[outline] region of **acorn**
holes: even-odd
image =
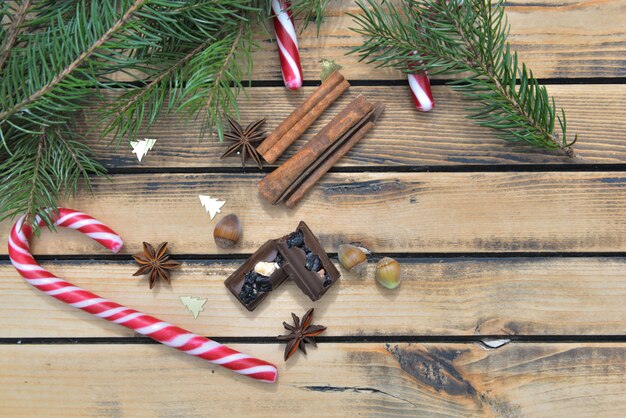
[[[389,257],[384,257],[378,262],[376,266],[375,277],[378,282],[383,286],[389,289],[393,289],[397,287],[400,283],[401,279],[401,266],[399,262]]]
[[[338,249],[338,255],[339,261],[343,268],[350,272],[361,275],[365,272],[367,264],[367,258],[365,253],[359,248],[350,244],[341,244]]]
[[[224,249],[228,249],[234,247],[239,241],[242,235],[242,229],[241,224],[238,218],[235,214],[229,214],[221,219],[215,227],[214,232],[214,239],[217,246]]]

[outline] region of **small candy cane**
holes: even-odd
[[[262,360],[238,352],[223,345],[153,317],[110,301],[61,279],[44,269],[36,262],[30,252],[29,241],[33,234],[32,226],[24,223],[25,215],[16,222],[10,233],[8,243],[9,256],[13,265],[29,284],[43,292],[59,300],[96,316],[124,326],[164,344],[229,369],[235,372],[261,381],[273,383],[277,377],[277,370],[275,366]],[[53,214],[54,225],[78,230],[117,254],[123,245],[121,237],[99,221],[83,213],[65,208],[59,208],[58,215]],[[37,222],[41,227],[45,223],[38,217]]]
[[[425,71],[419,71],[419,72],[408,74],[408,80],[413,100],[417,110],[423,112],[431,111],[435,105],[431,89],[430,80]],[[409,63],[409,68],[415,67],[415,63]],[[416,50],[413,55],[417,54]]]
[[[301,87],[303,78],[298,47],[298,43],[291,13],[289,9],[291,3],[287,0],[272,0],[273,21],[279,53],[283,78],[286,87],[291,90],[296,90]]]

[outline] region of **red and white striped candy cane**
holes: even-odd
[[[298,43],[291,13],[289,9],[291,3],[287,0],[272,0],[273,22],[279,50],[279,55],[284,83],[287,88],[291,90],[299,89],[302,85],[303,78],[298,47]]]
[[[418,111],[426,112],[432,110],[435,106],[434,100],[431,89],[430,79],[426,72],[423,71],[419,71],[415,73],[408,74],[408,80],[412,95],[413,101]],[[458,5],[458,9],[463,5],[463,0],[453,0]],[[409,63],[409,68],[415,67],[415,64]],[[413,55],[417,54],[417,51],[413,51]],[[445,0],[448,4],[450,0]]]
[[[230,369],[237,373],[265,382],[276,382],[277,370],[275,366],[267,362],[236,351],[216,342],[192,333],[174,325],[100,297],[57,277],[40,266],[34,259],[30,252],[29,241],[33,234],[32,226],[24,223],[25,216],[21,216],[10,232],[8,244],[9,256],[13,265],[29,284],[47,294],[72,306],[104,319],[124,326],[164,344]],[[56,226],[75,229],[90,237],[105,247],[116,253],[123,247],[122,237],[99,221],[83,213],[68,208],[60,208],[58,216],[54,214]],[[42,227],[45,223],[38,217],[37,221]]]
[[[419,72],[408,74],[408,80],[413,100],[417,110],[423,112],[431,111],[435,105],[431,89],[430,80],[425,71],[419,71]],[[416,65],[412,63],[409,63],[409,69]],[[417,52],[412,53],[416,54]]]

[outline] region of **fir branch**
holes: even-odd
[[[2,71],[7,60],[11,53],[12,49],[15,45],[22,28],[22,26],[31,6],[31,0],[24,0],[19,6],[11,17],[11,22],[9,26],[6,30],[6,36],[0,50],[0,72]]]
[[[33,103],[47,94],[53,92],[56,86],[58,85],[80,66],[101,47],[112,38],[115,33],[122,29],[125,25],[137,11],[148,0],[135,0],[133,4],[129,7],[119,20],[109,27],[107,31],[90,45],[71,62],[50,80],[40,88],[9,108],[0,112],[0,123],[6,120],[14,114],[23,110]]]
[[[135,135],[142,122],[149,127],[160,112],[184,112],[190,117],[206,111],[208,127],[215,126],[220,137],[223,131],[221,124],[222,113],[237,112],[237,95],[251,75],[252,24],[269,18],[269,9],[261,13],[268,0],[24,0],[12,3],[21,7],[9,7],[4,1],[0,6],[0,18],[7,23],[0,27],[0,126],[0,179],[0,221],[26,213],[30,222],[38,216],[52,227],[51,217],[59,197],[72,195],[84,179],[89,187],[89,176],[105,174],[105,170],[81,139],[76,137],[69,122],[84,105],[87,98],[101,97],[101,90],[120,89],[126,94],[119,95],[105,110],[109,112],[105,119],[119,139]],[[116,83],[111,74],[126,74],[143,83],[138,86]],[[318,9],[326,0],[297,0]],[[28,12],[20,12],[28,4]]]
[[[536,147],[549,150],[558,150],[571,158],[574,154],[571,146],[576,142],[577,136],[570,143],[567,138],[565,114],[557,115],[553,99],[549,97],[545,87],[541,86],[524,64],[520,64],[516,52],[511,53],[507,40],[508,30],[502,1],[477,0],[455,1],[425,0],[420,3],[409,0],[402,0],[397,7],[392,4],[381,5],[372,0],[357,1],[363,13],[352,17],[359,27],[352,29],[365,37],[364,43],[350,51],[360,55],[360,59],[382,66],[391,66],[406,72],[418,70],[429,71],[433,74],[461,75],[460,79],[450,82],[451,87],[460,92],[468,99],[477,103],[469,117],[479,125],[497,130],[497,136],[510,142],[523,142]],[[560,133],[554,132],[557,120],[560,126]]]
[[[106,135],[112,132],[119,142],[123,137],[133,140],[136,136],[143,123],[148,103],[151,110],[149,119],[146,129],[148,129],[156,117],[158,112],[162,107],[165,96],[160,93],[164,83],[166,89],[172,85],[170,78],[200,52],[208,46],[210,42],[204,42],[175,62],[167,67],[144,86],[133,88],[126,94],[115,100],[111,106],[104,107],[103,117],[106,124],[101,135]]]
[[[63,192],[67,197],[75,192],[82,179],[89,187],[89,175],[103,175],[105,171],[104,167],[95,161],[88,148],[83,143],[72,138],[71,129],[66,125],[56,124],[35,136],[26,134],[21,131],[11,132],[11,136],[16,140],[12,155],[2,155],[6,152],[0,152],[0,178],[4,179],[0,186],[0,221],[26,213],[26,220],[38,231],[38,225],[34,221],[37,215],[53,228],[52,214]],[[46,208],[53,208],[52,212],[42,210]]]
[[[318,36],[319,36],[321,25],[325,16],[325,10],[331,0],[296,0],[292,2],[291,10],[293,15],[302,19],[303,23],[301,27],[301,31],[308,27],[309,23],[313,21],[315,22]]]
[[[32,221],[35,217],[39,209],[38,205],[36,205],[36,199],[38,196],[37,189],[40,183],[41,171],[40,169],[44,151],[44,143],[46,139],[45,134],[38,135],[37,148],[35,154],[32,176],[29,182],[29,189],[28,198],[25,204],[25,208],[26,214],[25,223],[32,223]],[[23,211],[20,207],[20,212],[24,212]],[[33,223],[34,227],[37,223]]]
[[[210,132],[214,126],[220,139],[222,139],[224,133],[222,117],[222,112],[230,113],[230,108],[234,106],[236,111],[236,102],[237,92],[231,92],[231,81],[235,83],[233,89],[238,90],[241,86],[241,82],[231,76],[234,72],[230,71],[240,69],[237,65],[236,54],[243,36],[244,26],[242,25],[232,41],[230,48],[214,74],[213,81],[208,90],[208,96],[203,101],[202,85],[204,84],[202,80],[198,80],[195,84],[194,80],[190,80],[186,90],[186,95],[190,97],[179,107],[179,111],[187,108],[196,109],[199,103],[203,102],[208,112],[207,122],[204,127]],[[237,78],[241,80],[242,76]]]

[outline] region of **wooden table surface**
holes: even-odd
[[[161,118],[147,135],[159,141],[140,165],[126,145],[116,150],[97,138],[89,141],[113,175],[95,181],[93,195],[83,190],[66,205],[96,216],[125,237],[126,249],[116,257],[74,232],[45,233],[32,247],[44,266],[81,287],[276,363],[280,369],[278,385],[261,384],[135,335],[128,330],[62,304],[24,284],[9,262],[4,245],[0,251],[0,414],[8,416],[329,416],[620,416],[626,408],[626,42],[626,0],[551,1],[515,0],[506,3],[513,45],[567,112],[569,131],[581,136],[576,148],[586,163],[573,165],[561,157],[507,144],[465,119],[464,102],[439,80],[434,81],[437,109],[425,115],[415,112],[402,74],[361,64],[343,54],[361,41],[348,30],[353,1],[332,1],[318,38],[313,25],[299,37],[306,87],[295,93],[282,88],[275,45],[260,37],[261,50],[255,56],[254,84],[240,104],[244,123],[263,116],[271,130],[318,84],[319,58],[336,59],[353,86],[298,143],[304,143],[358,92],[386,103],[387,109],[379,125],[293,210],[270,206],[257,195],[258,169],[240,170],[237,159],[218,160],[224,145],[198,141],[201,122],[178,123],[174,118]],[[312,303],[292,282],[279,287],[253,314],[246,311],[226,290],[222,281],[263,242],[290,232],[304,219],[334,257],[339,243],[359,241],[379,255],[392,255],[402,262],[405,282],[395,291],[384,290],[373,281],[373,263],[364,279],[346,273],[321,301]],[[174,256],[184,264],[174,276],[172,285],[149,290],[146,281],[131,276],[137,267],[129,257],[144,242],[170,241]],[[274,340],[293,311],[301,316],[310,306],[316,309],[315,321],[328,327],[317,348],[283,363],[283,347]],[[214,195],[226,201],[224,213],[238,213],[244,225],[244,242],[231,253],[217,249],[212,238],[213,223],[198,202],[198,194]],[[207,297],[206,309],[197,320],[180,304],[179,296]],[[86,132],[94,120],[89,108],[77,123]],[[2,223],[0,235],[6,237],[10,223]]]

